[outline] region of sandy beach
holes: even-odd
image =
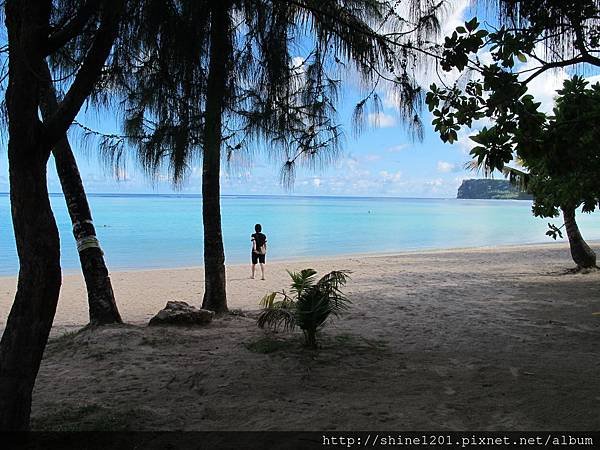
[[[74,332],[87,323],[86,295],[81,275],[65,275],[54,328],[34,390],[32,426],[36,429],[251,430],[304,430],[327,429],[360,430],[483,430],[600,429],[600,360],[597,356],[600,339],[600,311],[600,271],[569,272],[573,266],[566,244],[436,251],[376,256],[360,256],[267,264],[267,281],[249,279],[249,266],[228,266],[228,305],[235,313],[217,319],[207,326],[194,328],[145,327],[149,319],[172,299],[200,306],[203,280],[202,268],[123,272],[111,274],[120,312],[127,325]],[[344,268],[353,272],[346,290],[353,304],[347,315],[323,330],[319,351],[304,350],[300,333],[269,335],[255,326],[258,301],[267,292],[287,287],[290,281],[286,271],[312,267],[320,273]],[[15,289],[15,278],[0,278],[0,327],[4,326]]]

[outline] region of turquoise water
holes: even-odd
[[[260,222],[268,239],[268,260],[278,260],[347,254],[393,252],[409,250],[549,242],[554,242],[545,235],[548,219],[536,219],[530,214],[531,201],[381,198],[266,196],[224,196],[222,200],[222,215],[226,261],[231,264],[248,262],[250,252],[250,238],[255,223]],[[177,267],[202,265],[201,197],[197,196],[167,195],[90,195],[90,201],[99,238],[105,251],[110,270]],[[8,195],[0,193],[0,275],[17,274],[18,268],[13,236]],[[51,199],[61,234],[63,268],[69,272],[78,269],[79,263],[71,231],[71,226],[62,195],[53,195]],[[600,224],[595,215],[579,214],[579,221],[583,235],[589,240],[600,239]]]

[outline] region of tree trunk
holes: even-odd
[[[59,235],[51,208],[47,189],[46,168],[49,152],[42,140],[42,126],[38,118],[38,93],[39,65],[43,60],[42,48],[45,41],[51,2],[13,0],[7,2],[5,15],[10,47],[9,64],[9,80],[6,96],[9,134],[8,149],[11,209],[17,251],[20,263],[17,290],[0,344],[0,430],[28,430],[32,392],[54,316],[59,295],[61,280]]]
[[[203,212],[204,246],[205,290],[202,307],[219,313],[227,311],[225,261],[221,224],[220,201],[220,169],[222,132],[221,128],[223,111],[226,97],[226,85],[228,77],[228,66],[231,53],[229,39],[229,9],[226,2],[216,2],[211,10],[210,53],[209,73],[207,83],[207,92],[205,123],[205,138],[203,150],[202,190]]]
[[[305,346],[311,349],[317,349],[318,347],[316,337],[316,330],[304,330],[305,340]]]
[[[9,137],[8,146],[11,210],[17,252],[20,264],[17,291],[0,344],[0,430],[28,430],[32,391],[55,314],[61,283],[59,235],[50,204],[47,187],[46,170],[51,150],[64,135],[96,82],[115,40],[123,9],[123,0],[102,4],[100,24],[75,78],[56,114],[43,125],[39,119],[40,82],[44,77],[45,60],[48,49],[52,0],[6,0],[5,5],[5,20],[10,50],[8,60],[8,87],[6,93],[6,103]]]
[[[90,324],[99,325],[122,322],[115,300],[111,283],[100,245],[97,239],[89,206],[76,161],[66,135],[53,148],[53,153],[58,174],[72,224],[72,230],[77,246],[82,270],[86,285],[88,297]],[[51,75],[46,63],[44,70],[46,76],[41,88],[40,107],[44,121],[59,109],[55,90],[51,80]]]
[[[578,267],[585,268],[596,267],[596,254],[588,245],[582,237],[575,219],[575,208],[571,207],[561,207],[563,214],[564,221],[570,247],[571,255]]]
[[[35,154],[31,146],[11,135],[9,142],[10,184],[10,194],[13,224],[20,264],[17,291],[0,344],[0,430],[24,430],[28,429],[32,391],[56,310],[61,282],[59,239],[57,227],[50,206],[46,183],[46,159],[25,156]]]

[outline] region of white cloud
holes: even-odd
[[[364,156],[363,155],[362,159],[367,162],[372,162],[381,160],[381,156],[376,154],[368,154]]]
[[[402,177],[402,172],[400,171],[389,173],[391,172],[385,171],[381,171],[379,174],[382,180],[387,183],[391,182],[393,183],[401,181]]]
[[[565,69],[560,68],[546,71],[535,78],[528,84],[528,94],[533,95],[536,102],[541,102],[539,109],[544,112],[551,113],[553,109],[555,97],[557,96],[557,90],[561,89],[565,80],[572,76]],[[541,65],[531,57],[528,62],[519,69],[521,71],[529,69],[535,69]],[[590,85],[600,81],[600,75],[590,76],[585,78],[590,82]],[[526,78],[532,74],[532,71],[527,71],[520,79]],[[543,50],[538,47],[536,49],[536,54],[540,54]]]
[[[441,25],[441,38],[439,42],[442,43],[445,36],[450,34],[459,26],[464,24],[465,19],[470,20],[470,17],[465,17],[465,14],[470,5],[471,0],[450,0],[447,4],[446,15],[442,18]]]
[[[495,124],[490,118],[485,118],[478,121],[474,124],[472,128],[464,126],[458,131],[458,139],[453,145],[454,147],[459,149],[463,154],[468,155],[472,149],[477,145],[470,137],[474,136],[479,133],[482,128],[485,127],[489,128]]]
[[[385,92],[385,93],[382,98],[382,103],[384,107],[390,109],[397,108],[400,103],[400,98],[398,94],[398,93],[391,89],[390,89]]]
[[[540,110],[544,112],[551,112],[554,104],[554,99],[556,95],[556,91],[561,88],[563,83],[569,76],[567,72],[564,68],[559,68],[546,71],[534,78],[528,85],[528,93],[534,96],[535,101],[541,102]],[[527,62],[519,67],[518,70],[523,73],[520,77],[521,80],[525,79],[533,74],[535,70],[541,66],[539,62],[533,58],[529,58]],[[533,52],[537,55],[544,55],[544,49],[542,45],[538,44]]]
[[[302,65],[304,62],[305,60],[306,59],[300,56],[295,56],[294,58],[293,56],[291,63],[292,63],[292,67],[298,67]]]
[[[302,75],[305,73],[306,69],[305,58],[300,56],[296,56],[292,58],[291,63],[291,67],[297,75]]]
[[[586,77],[586,80],[590,83],[590,87],[592,85],[600,82],[600,75],[594,75],[596,76]]]
[[[389,153],[398,153],[410,147],[410,145],[408,144],[401,144],[393,146],[386,148],[386,150],[385,151]]]
[[[430,180],[425,182],[424,184],[425,186],[437,188],[443,186],[444,182],[444,180],[440,178],[432,180]]]
[[[470,14],[468,10],[471,4],[471,0],[448,0],[445,5],[440,18],[441,29],[436,44],[443,44],[446,36],[451,35],[458,26],[464,25],[465,21],[469,20],[476,14],[474,12]],[[429,65],[425,64],[418,78],[419,84],[428,88],[432,82],[440,85],[440,78],[447,85],[452,85],[460,76],[467,77],[469,74],[465,71],[459,71],[455,69],[447,73],[441,69],[435,71],[435,65]],[[394,94],[386,95],[383,102],[395,102]],[[482,49],[482,53],[486,53]]]
[[[443,6],[437,12],[438,17],[440,24],[440,34],[430,39],[437,44],[443,44],[445,37],[452,34],[458,26],[464,25],[465,21],[469,20],[475,15],[475,11],[469,11],[469,8],[473,2],[470,0],[446,0]],[[427,58],[418,65],[416,73],[416,80],[418,84],[426,89],[433,83],[438,85],[442,84],[451,85],[455,83],[462,75],[464,82],[468,81],[470,74],[466,71],[459,71],[455,69],[449,72],[445,72],[440,68],[436,69],[436,62],[431,58]],[[402,99],[394,89],[390,87],[384,91],[380,97],[385,108],[392,109],[398,109]],[[398,6],[396,7],[398,14],[402,17],[410,17],[410,4],[413,2],[397,2]],[[480,57],[487,60],[491,58],[489,52],[482,50]]]
[[[358,178],[367,177],[371,175],[370,171],[363,168],[364,165],[360,163],[357,159],[352,157],[348,157],[341,160],[336,164],[336,168],[342,170],[346,174],[351,177],[356,179]]]
[[[392,116],[381,112],[379,113],[370,113],[368,116],[368,121],[369,125],[376,127],[385,128],[394,127],[396,124],[396,119]]]
[[[464,17],[466,9],[470,6],[471,0],[445,0],[443,7],[443,9],[437,11],[441,26],[441,34],[439,38],[439,42],[443,42],[444,36],[450,33],[458,26],[464,23]],[[414,19],[412,16],[412,2],[404,1],[397,1],[394,7],[397,14],[401,17],[408,19]]]
[[[438,161],[437,164],[437,171],[442,173],[446,173],[455,172],[460,169],[458,168],[457,168],[456,164],[444,161]]]

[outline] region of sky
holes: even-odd
[[[467,138],[474,130],[463,129],[459,134],[459,141],[453,145],[443,144],[431,126],[432,115],[424,108],[422,116],[425,127],[424,141],[414,141],[405,130],[397,115],[389,94],[383,91],[378,93],[383,100],[383,108],[377,117],[373,114],[367,117],[367,123],[372,124],[357,137],[352,132],[351,118],[354,106],[362,94],[352,82],[343,87],[338,119],[344,130],[342,152],[337,161],[315,171],[299,169],[293,187],[287,190],[280,183],[281,162],[270,161],[258,152],[242,167],[224,168],[221,178],[222,195],[306,195],[441,198],[454,198],[462,180],[481,177],[463,166],[470,160],[469,151],[474,144]],[[90,193],[201,193],[201,168],[198,162],[190,168],[189,175],[183,185],[176,189],[166,180],[151,182],[133,161],[117,174],[101,160],[92,147],[82,145],[74,134],[71,139],[86,190]],[[568,75],[561,70],[547,73],[535,80],[529,89],[547,110],[551,109],[553,95]],[[442,23],[442,36],[450,33],[459,25],[477,15],[469,0],[452,0],[452,6]],[[117,129],[117,120],[109,110],[99,113],[81,112],[77,120],[95,129],[112,132]],[[8,192],[8,166],[5,144],[0,151],[0,192]],[[53,161],[49,161],[48,182],[50,192],[61,192]],[[421,84],[427,87],[434,79],[425,74]]]

